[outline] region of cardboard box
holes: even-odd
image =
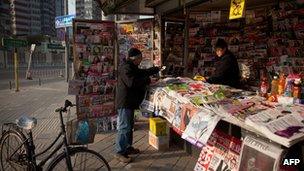
[[[164,119],[157,117],[153,118],[151,118],[149,119],[150,131],[156,136],[164,136],[168,135],[167,126],[167,121]]]
[[[155,148],[155,149],[163,151],[164,150],[170,149],[169,148],[169,135],[163,136],[155,136],[150,130],[149,132],[149,144]]]

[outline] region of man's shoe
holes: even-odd
[[[125,163],[130,163],[132,159],[127,155],[123,155],[123,154],[116,153],[114,157],[119,161]]]
[[[132,154],[136,154],[140,153],[140,150],[133,147],[129,147],[129,149],[128,147],[126,152],[128,155]]]

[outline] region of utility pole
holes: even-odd
[[[67,83],[69,80],[69,34],[68,27],[65,27],[65,76]],[[68,0],[65,0],[64,3],[64,14],[67,15],[68,15]]]
[[[15,46],[14,51],[14,67],[15,81],[15,91],[18,92],[19,92],[19,73],[18,69],[19,71],[18,60],[17,53],[17,49]]]

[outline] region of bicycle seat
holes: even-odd
[[[22,116],[17,119],[16,120],[16,125],[21,128],[27,130],[33,129],[37,124],[37,119],[33,117],[23,116]]]

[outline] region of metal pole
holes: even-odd
[[[26,79],[32,79],[30,74],[30,70],[32,58],[32,52],[30,52],[29,61],[29,62],[26,74]]]
[[[68,61],[69,63],[68,55],[68,51],[69,51],[68,47],[69,39],[69,34],[68,29],[69,28],[65,27],[65,76],[67,83],[69,80],[69,66]],[[68,0],[64,0],[66,1],[63,3],[65,3],[64,8],[65,15],[68,15]]]
[[[18,67],[18,61],[17,52],[17,48],[15,48],[14,53],[14,64],[15,78],[15,91],[18,92],[19,90],[19,82]]]
[[[8,68],[7,67],[7,50],[4,50],[4,69]]]

